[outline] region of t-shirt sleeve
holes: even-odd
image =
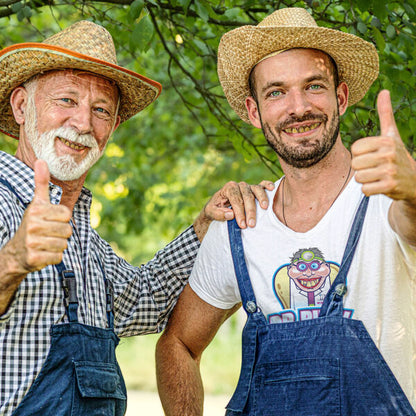
[[[400,237],[391,227],[389,222],[388,217],[389,210],[393,201],[389,197],[381,196],[378,200],[378,208],[380,211],[380,216],[383,220],[383,224],[389,231],[397,242],[404,257],[406,263],[410,270],[414,269],[416,262],[416,248],[411,246]],[[411,273],[412,278],[416,273]]]
[[[227,224],[226,222],[217,222],[215,221],[211,223],[208,231],[201,244],[189,281],[191,287],[194,291],[201,299],[215,307],[222,309],[229,309],[241,301],[231,255]]]

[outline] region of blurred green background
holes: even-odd
[[[243,312],[239,311],[225,323],[205,352],[200,366],[206,394],[212,394],[231,395],[237,384],[241,360],[241,325],[244,318]],[[126,384],[130,390],[142,390],[157,391],[156,384],[154,350],[159,334],[152,334],[146,336],[127,338],[122,338],[117,349],[117,357],[125,378]]]

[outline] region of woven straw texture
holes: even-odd
[[[128,119],[146,107],[157,98],[161,90],[160,84],[139,74],[119,66],[117,63],[115,47],[111,36],[107,30],[101,26],[89,21],[80,21],[40,43],[24,43],[7,47],[0,52],[0,120],[0,130],[13,137],[18,138],[19,128],[13,117],[9,101],[11,92],[17,87],[36,74],[57,69],[78,69],[88,71],[106,77],[115,81],[120,91],[120,103],[119,114],[122,122]]]
[[[251,70],[260,60],[275,51],[294,48],[311,48],[324,51],[333,58],[337,65],[340,81],[346,82],[349,88],[349,105],[353,105],[362,99],[378,75],[378,55],[374,45],[356,36],[336,30],[320,27],[316,23],[312,17],[304,8],[286,8],[275,11],[256,26],[242,26],[223,35],[218,48],[218,76],[228,102],[243,121],[250,123],[245,106],[245,98],[250,95],[248,80]]]

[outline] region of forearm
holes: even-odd
[[[163,408],[166,416],[201,416],[203,413],[203,404],[204,396],[202,383],[199,366],[199,359],[193,357],[188,349],[177,340],[172,340],[162,335],[156,347],[156,368],[158,389]]]
[[[115,320],[118,335],[122,337],[161,332],[166,325],[169,316],[190,275],[200,244],[193,230],[191,226],[178,237],[157,253],[154,258],[147,263],[139,267],[134,267],[116,255],[106,242],[107,249],[103,256],[111,269],[111,263],[118,263],[117,274],[107,276],[113,282],[115,291]]]
[[[211,225],[212,219],[208,217],[205,213],[205,210],[202,210],[194,222],[193,225],[194,230],[200,242],[202,242],[202,241],[208,230],[210,223]]]
[[[15,254],[11,249],[10,244],[6,244],[0,252],[0,262],[1,266],[0,271],[0,316],[2,316],[7,310],[14,297],[17,290],[22,280],[25,278],[26,274],[15,260]]]

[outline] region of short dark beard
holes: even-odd
[[[281,159],[288,164],[296,168],[307,168],[316,164],[324,158],[330,151],[336,142],[339,132],[340,126],[338,105],[329,124],[328,123],[328,117],[325,115],[308,115],[298,118],[292,118],[280,124],[275,127],[275,134],[271,129],[268,123],[263,123],[260,117],[263,133],[268,143]],[[280,139],[281,130],[294,122],[298,123],[310,120],[319,121],[329,126],[329,130],[324,133],[324,140],[321,142],[316,142],[310,143],[307,138],[300,143],[301,149],[294,150],[287,146],[285,147]]]

